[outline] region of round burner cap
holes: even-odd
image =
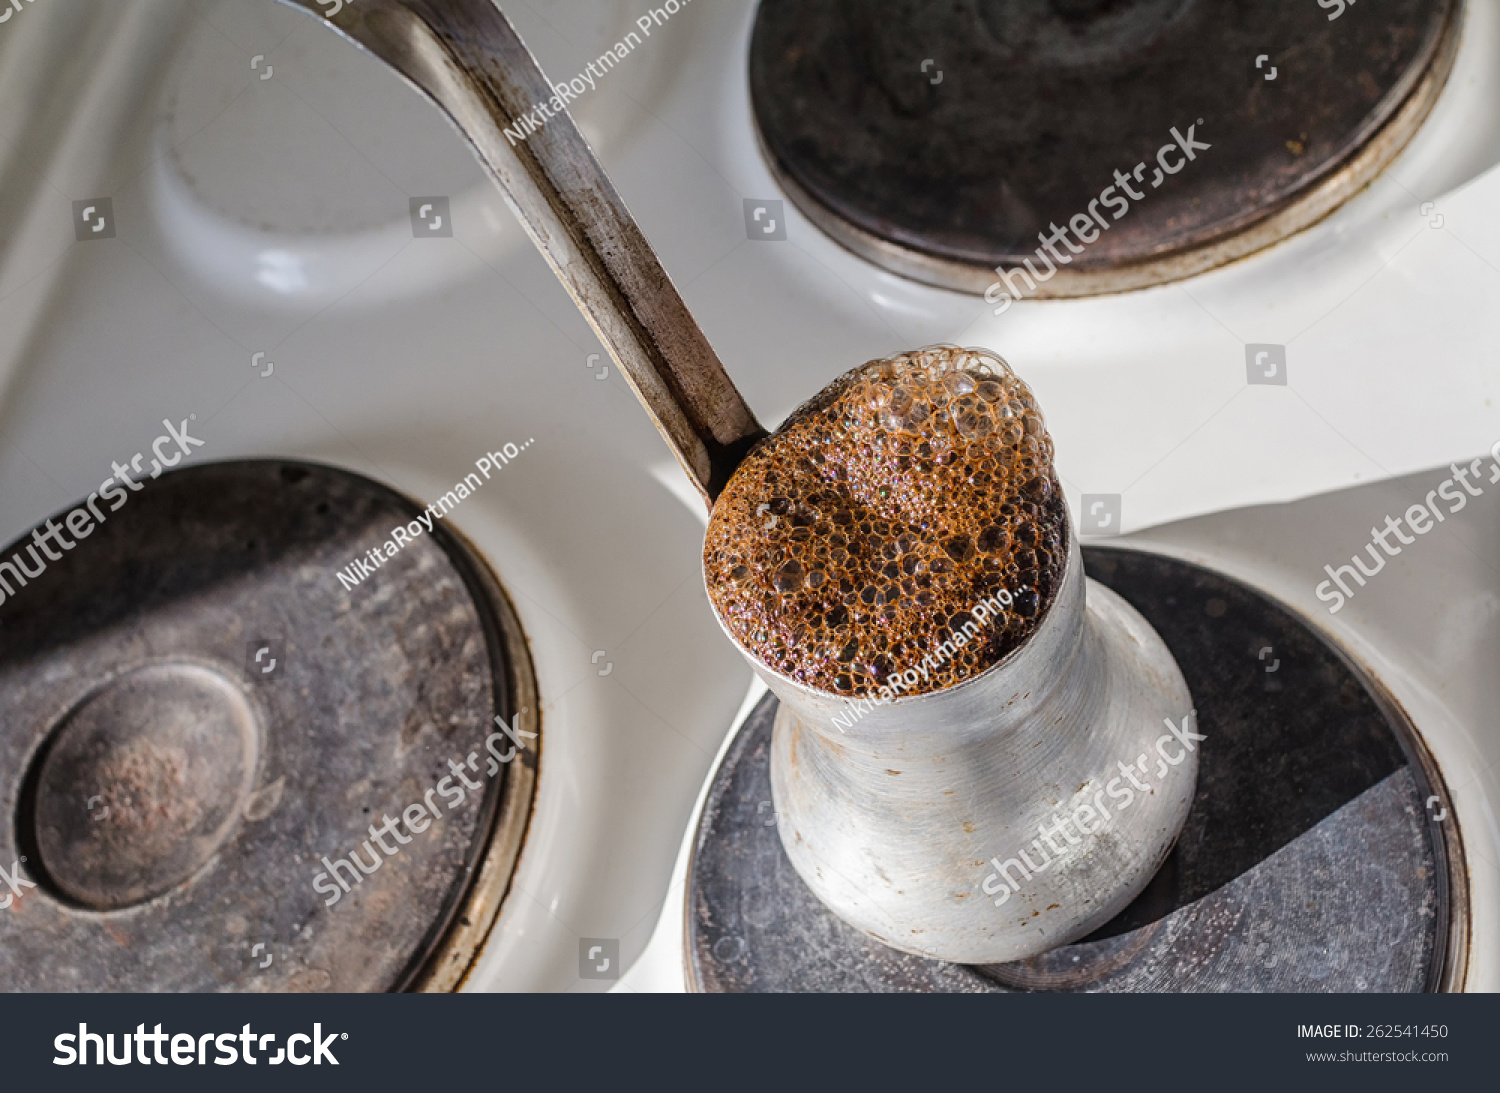
[[[897,0],[810,4],[792,0],[761,0],[749,55],[751,99],[763,150],[782,188],[811,220],[845,246],[880,266],[927,283],[977,293],[1004,308],[996,267],[1008,273],[1012,298],[1066,297],[1125,290],[1185,277],[1251,253],[1317,221],[1364,186],[1393,159],[1425,118],[1451,70],[1461,19],[1461,0],[1397,0],[1350,8],[1336,17],[1310,0],[974,0],[944,4]]]
[[[422,506],[369,479],[328,467],[279,460],[200,464],[146,481],[58,558],[36,556],[30,534],[0,550],[0,577],[10,581],[0,613],[0,817],[0,865],[17,864],[26,883],[0,918],[0,979],[17,991],[356,991],[451,988],[461,983],[498,915],[529,815],[539,751],[536,693],[524,638],[504,593],[472,550],[440,521],[417,523]],[[487,749],[498,716],[527,745],[513,751],[507,738]]]
[[[143,902],[181,883],[207,863],[239,823],[256,767],[259,728],[253,708],[244,693],[214,670],[178,662],[135,670],[99,689],[67,716],[41,763],[33,818],[42,866],[61,890],[87,907],[110,911]]]

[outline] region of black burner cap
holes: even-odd
[[[437,520],[430,531],[417,522],[420,506],[376,482],[326,466],[267,460],[199,465],[144,482],[86,533],[80,518],[65,551],[39,555],[29,535],[0,551],[0,575],[8,582],[0,625],[0,865],[21,878],[0,920],[0,978],[18,991],[368,991],[409,987],[450,988],[462,979],[495,918],[529,813],[539,739],[489,774],[486,745],[497,716],[534,731],[538,704],[524,641],[508,602],[473,551]],[[354,584],[338,577],[400,527],[410,539]],[[459,792],[450,760],[466,766],[466,786]],[[416,802],[437,810],[439,818],[407,811]]]
[[[1027,258],[1046,280],[1023,296],[1066,296],[1124,289],[1181,277],[1246,254],[1316,220],[1363,185],[1399,151],[1437,97],[1456,47],[1460,0],[1388,0],[1358,5],[1255,0],[762,0],[749,57],[752,103],[764,148],[778,178],[807,215],[846,246],[884,266],[928,282],[978,292],[995,282],[994,267],[1015,268]],[[1061,232],[1051,245],[1065,261],[1054,260],[1039,240]]]

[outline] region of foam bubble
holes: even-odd
[[[1065,508],[1052,465],[1053,446],[1032,393],[1000,358],[983,351],[937,347],[865,364],[841,377],[801,408],[743,461],[714,506],[703,558],[710,596],[732,634],[769,667],[805,685],[851,697],[866,697],[898,674],[910,675],[972,617],[968,612],[985,598],[1007,591],[1012,601],[983,622],[980,633],[903,693],[925,693],[963,682],[1000,660],[1030,635],[1062,576],[1066,547]]]

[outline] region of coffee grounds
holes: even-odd
[[[768,667],[804,685],[848,697],[870,697],[893,673],[921,667],[923,659],[968,622],[973,606],[1004,589],[1014,597],[1008,610],[989,618],[952,659],[933,658],[928,676],[902,693],[937,691],[971,678],[1003,658],[1031,634],[1055,592],[1066,557],[1066,509],[1052,466],[1053,446],[1032,393],[1001,359],[983,351],[936,347],[862,365],[833,382],[746,457],[713,507],[703,558],[710,597],[732,635]]]

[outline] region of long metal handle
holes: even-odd
[[[343,35],[387,63],[437,104],[472,144],[526,230],[582,312],[710,506],[749,447],[765,434],[567,111],[552,110],[553,89],[511,23],[490,0],[285,0],[320,16]],[[543,105],[551,118],[520,140],[518,120]]]

